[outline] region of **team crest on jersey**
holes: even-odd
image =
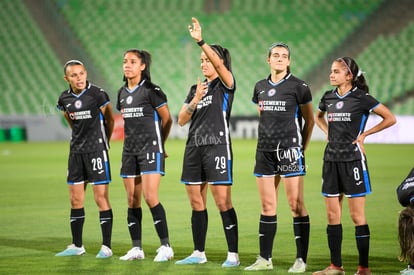
[[[268,96],[271,97],[275,95],[276,94],[276,90],[274,89],[270,89],[268,92]]]
[[[340,101],[335,104],[336,109],[340,110],[341,109],[343,108],[344,104],[344,102],[342,101]]]
[[[82,101],[81,100],[77,100],[76,102],[75,100],[74,106],[75,104],[75,108],[80,109],[82,106]]]
[[[128,96],[126,100],[127,105],[128,104],[131,104],[133,100],[133,97],[132,96]]]

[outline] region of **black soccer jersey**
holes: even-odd
[[[312,101],[312,96],[308,85],[303,81],[290,74],[278,82],[274,84],[270,79],[270,75],[268,78],[258,81],[255,86],[253,93],[252,101],[257,104],[260,111],[257,151],[274,151],[280,148],[302,147],[303,143],[302,138],[302,117],[300,105],[308,103]]]
[[[325,150],[324,159],[328,161],[349,161],[362,159],[363,155],[356,144],[352,144],[364,130],[369,114],[379,103],[379,102],[368,93],[354,86],[349,92],[342,96],[338,95],[337,88],[331,91],[327,91],[323,96],[319,104],[319,110],[327,113],[328,129],[328,143]]]
[[[414,168],[413,168],[404,180],[398,187],[396,191],[397,193],[397,197],[401,205],[405,207],[409,205],[410,203],[414,201]]]
[[[161,121],[156,110],[167,103],[167,97],[161,89],[161,88],[148,81],[144,80],[134,89],[130,90],[124,85],[118,92],[117,109],[121,111],[124,121],[124,125],[125,137],[123,150],[124,154],[134,154],[147,151],[150,147],[151,149],[156,148],[160,152],[164,152],[161,128]]]
[[[186,146],[201,146],[210,145],[229,144],[231,143],[229,131],[229,122],[236,85],[235,80],[234,81],[234,86],[231,90],[225,86],[218,77],[216,79],[210,82],[206,93],[198,104],[192,116]],[[184,103],[190,103],[194,96],[196,89],[196,85],[193,85],[190,90]]]
[[[102,89],[88,82],[87,83],[87,88],[79,94],[74,94],[70,88],[62,93],[58,100],[57,108],[67,113],[72,121],[72,134],[70,146],[71,153],[86,153],[98,151],[104,149],[108,149],[107,131],[106,129],[105,120],[100,108],[104,106],[110,102],[108,94]]]

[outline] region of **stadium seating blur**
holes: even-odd
[[[153,60],[151,71],[153,82],[158,84],[167,93],[171,112],[176,116],[191,84],[195,83],[197,77],[202,77],[199,68],[199,49],[188,34],[187,25],[191,23],[191,17],[195,16],[202,22],[203,36],[208,43],[218,43],[228,48],[232,55],[232,64],[238,87],[232,115],[256,115],[256,109],[251,103],[252,89],[256,81],[267,76],[270,71],[266,62],[267,49],[273,42],[282,41],[288,44],[292,51],[292,72],[301,78],[310,79],[316,65],[361,25],[367,17],[381,5],[382,0],[340,1],[314,0],[301,1],[279,0],[229,1],[229,9],[220,10],[220,1],[213,1],[217,6],[217,10],[207,11],[205,7],[206,1],[182,0],[159,0],[155,1],[133,0],[114,1],[108,0],[49,0],[56,8],[58,15],[64,19],[88,57],[88,63],[93,63],[101,76],[105,79],[104,88],[110,92],[111,98],[115,99],[116,91],[122,84],[122,56],[126,49],[133,48],[146,49],[152,54]],[[68,85],[63,81],[62,65],[65,61],[59,59],[59,49],[53,48],[48,41],[47,35],[40,30],[23,0],[10,1],[0,1],[2,52],[0,61],[3,67],[0,77],[1,89],[0,114],[35,114],[51,112],[59,93]],[[403,99],[414,89],[413,56],[414,19],[402,31],[391,36],[379,36],[355,57],[366,75],[373,95],[383,102],[391,102],[395,98]],[[399,114],[414,114],[413,96],[406,100],[400,100],[390,107]],[[323,89],[313,92],[316,106]],[[51,26],[49,32],[60,32]]]
[[[396,114],[407,115],[414,115],[414,99],[413,95],[414,85],[414,64],[413,60],[414,52],[413,42],[414,32],[414,20],[410,24],[399,33],[386,37],[380,36],[373,42],[359,55],[355,57],[366,79],[370,89],[370,93],[381,102],[386,104],[390,104],[391,108]],[[314,96],[319,99],[323,92],[332,88],[329,84],[326,84],[322,90]]]
[[[57,92],[64,89],[63,75],[61,66],[59,60],[43,35],[36,26],[36,24],[32,19],[23,2],[19,1],[0,1],[0,16],[1,26],[0,31],[1,43],[0,47],[1,51],[0,59],[1,67],[0,82],[1,87],[0,114],[41,114],[50,113],[51,106],[56,105],[57,96]]]

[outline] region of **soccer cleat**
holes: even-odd
[[[345,273],[344,269],[342,267],[338,267],[332,264],[331,265],[324,269],[325,270],[313,272],[312,275],[344,275]]]
[[[400,274],[403,275],[414,275],[414,269],[413,269],[409,266],[405,269],[400,271]]]
[[[273,266],[271,258],[268,260],[267,260],[259,255],[257,258],[256,262],[249,266],[244,269],[245,270],[249,271],[266,270],[272,270],[273,268]]]
[[[372,274],[369,268],[365,267],[358,266],[358,270],[357,271],[354,275],[370,275]]]
[[[112,250],[108,247],[104,245],[102,245],[100,250],[96,256],[96,258],[100,258],[102,259],[111,257],[113,254],[112,255]]]
[[[240,263],[238,253],[232,252],[228,252],[227,258],[225,262],[222,265],[222,267],[227,268],[235,267],[240,265]]]
[[[176,261],[176,264],[179,265],[185,265],[198,264],[202,264],[207,262],[207,259],[205,255],[205,252],[201,252],[197,250],[195,250],[191,255],[182,260]]]
[[[85,254],[86,252],[84,248],[84,246],[78,247],[73,244],[72,244],[68,246],[66,246],[68,247],[64,250],[54,255],[57,256],[77,256]]]
[[[157,254],[155,258],[154,257],[154,262],[165,262],[172,259],[174,255],[173,249],[172,248],[168,246],[162,245],[156,250]]]
[[[125,255],[120,257],[119,259],[122,260],[128,260],[143,259],[145,258],[144,251],[139,247],[134,247],[128,251]]]
[[[288,273],[304,273],[306,270],[306,264],[303,260],[302,258],[297,258],[292,266],[289,268]]]

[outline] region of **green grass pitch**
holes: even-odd
[[[124,262],[117,259],[130,249],[130,241],[126,223],[126,196],[119,172],[122,142],[112,142],[110,154],[113,181],[110,186],[110,198],[114,215],[112,246],[114,257],[104,260],[94,258],[100,247],[101,237],[97,208],[93,200],[92,191],[88,186],[85,206],[86,218],[84,229],[84,244],[88,254],[81,257],[55,257],[54,254],[65,248],[71,241],[69,223],[69,201],[66,183],[66,171],[68,148],[68,142],[44,143],[0,143],[0,274],[7,274],[216,274],[234,274],[243,272],[244,267],[253,263],[258,252],[258,220],[260,213],[260,203],[253,173],[255,140],[234,140],[234,183],[232,191],[233,201],[239,220],[239,252],[242,266],[231,269],[222,269],[221,264],[226,258],[226,245],[219,215],[210,193],[208,198],[209,224],[206,248],[208,264],[193,266],[176,266],[174,261],[163,263],[154,263],[153,258],[159,244],[148,207],[143,204],[143,246],[146,256],[145,260]],[[401,207],[397,202],[395,188],[404,178],[412,167],[412,145],[367,144],[366,148],[373,190],[373,194],[367,197],[367,216],[371,231],[370,264],[373,274],[398,274],[406,265],[398,261],[397,218]],[[161,180],[160,199],[166,209],[171,242],[175,252],[175,260],[188,256],[192,251],[192,242],[190,222],[191,210],[184,187],[179,181],[180,177],[184,144],[184,140],[168,140],[167,148],[166,176]],[[320,193],[322,156],[325,143],[321,142],[312,142],[306,154],[308,174],[305,179],[305,200],[311,219],[311,235],[307,274],[325,267],[329,264],[329,255],[326,238],[326,216],[323,198]],[[291,217],[282,186],[279,193],[278,219],[278,229],[273,252],[274,274],[286,274],[295,257],[295,249]],[[351,274],[356,271],[358,261],[353,227],[345,200],[343,208],[344,239],[342,244],[344,269]]]

